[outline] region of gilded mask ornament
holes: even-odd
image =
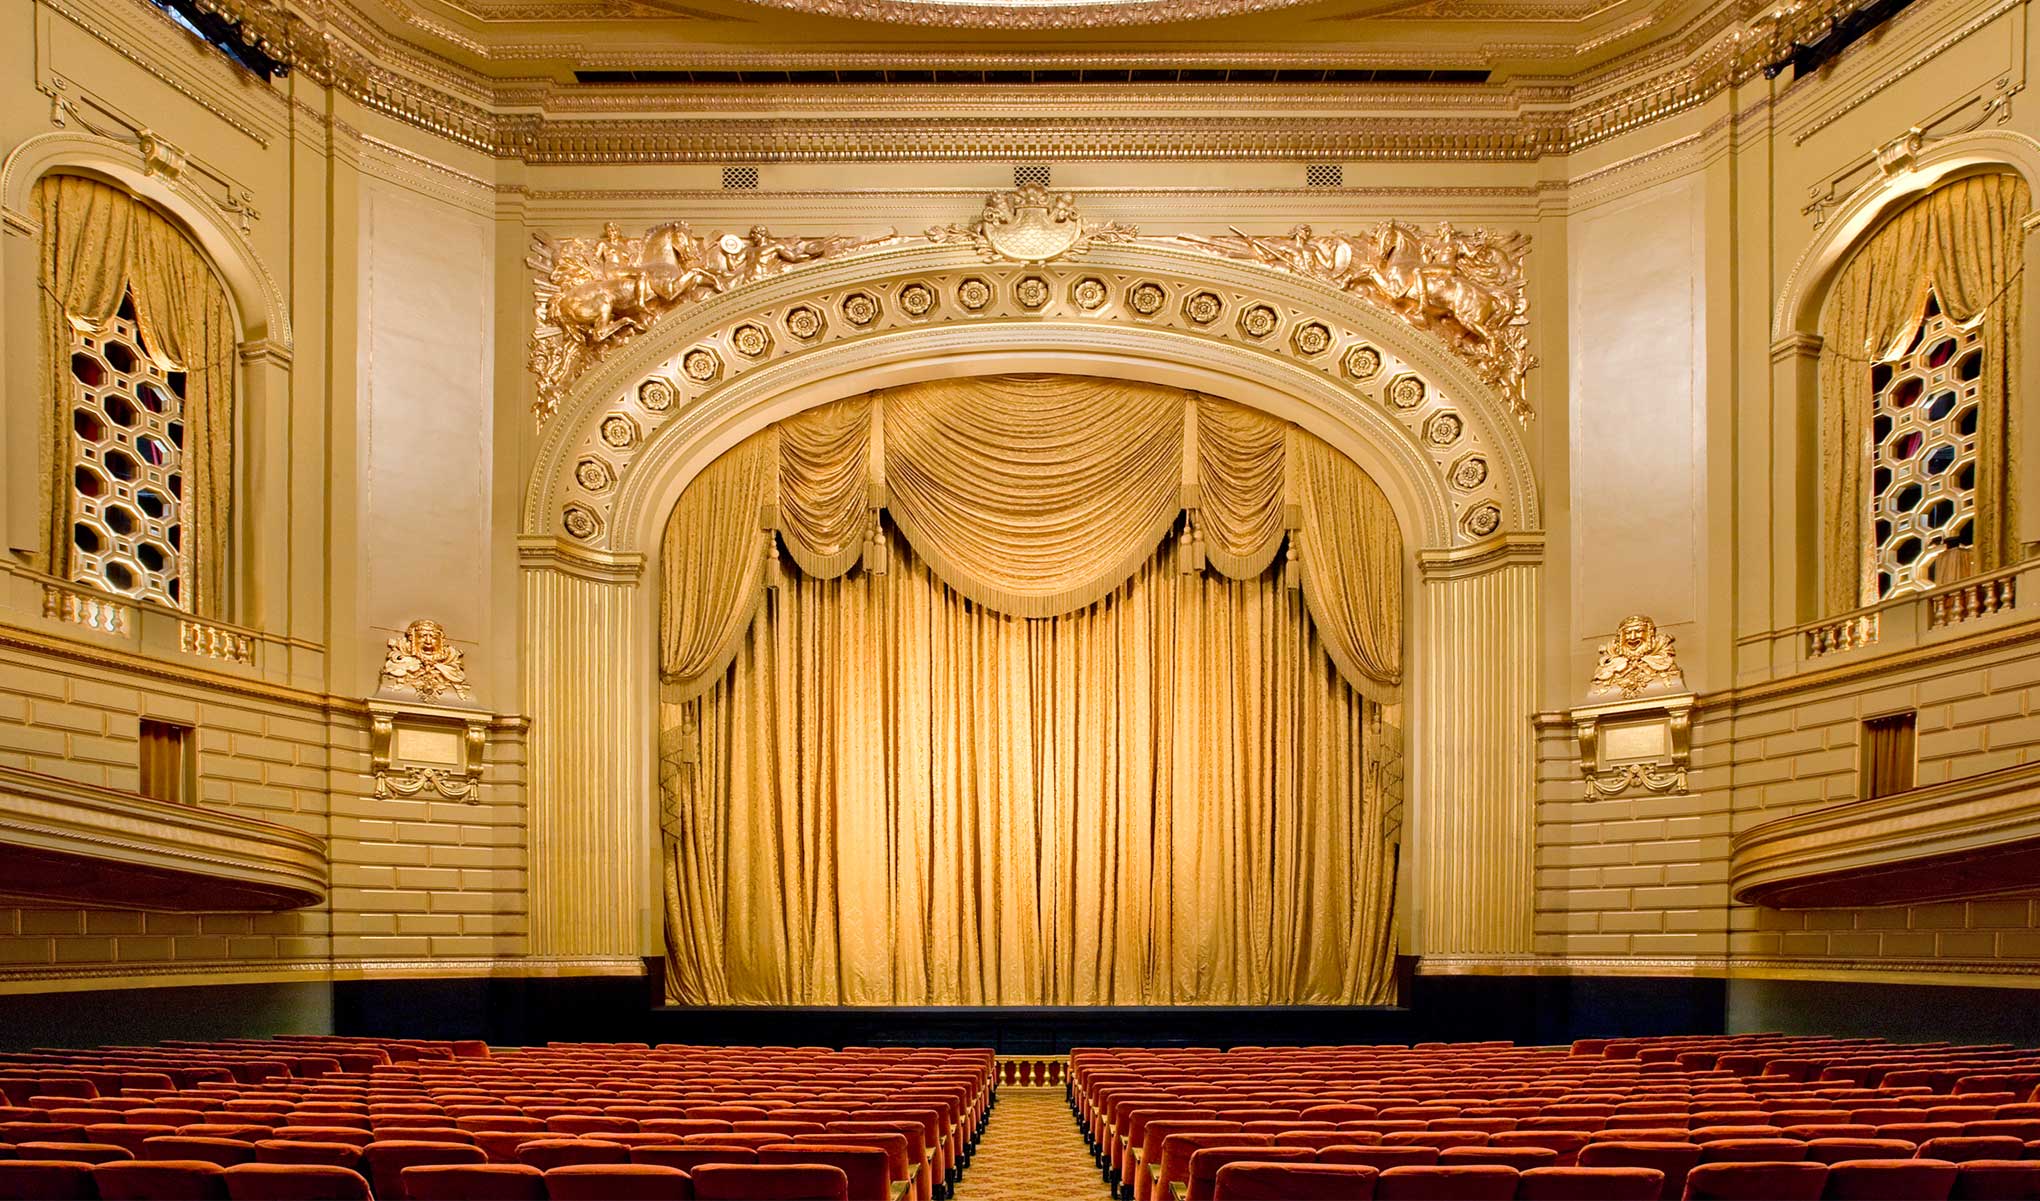
[[[971,243],[986,262],[1002,261],[1033,264],[1082,255],[1095,244],[1129,242],[1139,235],[1136,228],[1119,222],[1089,222],[1079,215],[1073,194],[1053,194],[1040,184],[1029,184],[1010,192],[989,194],[977,225],[953,225],[931,227],[926,236],[934,243]]]
[[[616,222],[607,223],[600,238],[555,240],[536,234],[526,264],[534,270],[535,322],[526,364],[537,379],[537,411],[542,421],[550,416],[576,377],[616,346],[645,331],[666,312],[802,265],[893,241],[893,230],[876,239],[779,237],[760,225],[743,234],[695,235],[686,223],[675,221],[652,226],[641,237],[626,236]]]
[[[1652,690],[1670,690],[1684,687],[1683,674],[1677,663],[1673,636],[1660,631],[1649,617],[1635,614],[1619,623],[1614,639],[1602,646],[1588,696],[1617,692],[1623,699],[1630,699]]]
[[[1428,234],[1400,221],[1386,221],[1369,234],[1316,234],[1309,225],[1299,225],[1286,236],[1255,236],[1238,230],[1213,238],[1183,237],[1181,241],[1222,256],[1253,261],[1318,280],[1391,312],[1410,325],[1436,337],[1473,366],[1483,380],[1500,391],[1517,417],[1528,417],[1525,378],[1537,361],[1529,351],[1524,263],[1530,240],[1523,234],[1457,230],[1447,222]]]
[[[470,696],[465,674],[463,653],[448,640],[442,626],[432,620],[420,619],[409,624],[402,635],[388,640],[385,660],[379,676],[380,687],[409,687],[422,701],[433,701],[446,692],[463,699]]]

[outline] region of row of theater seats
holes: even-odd
[[[1128,1201],[1233,1201],[1246,1198],[1594,1198],[1672,1201],[1682,1198],[2040,1198],[2040,1053],[2006,1046],[1902,1045],[1875,1040],[1746,1035],[1733,1037],[1587,1041],[1553,1049],[1490,1043],[1374,1047],[1085,1049],[1072,1053],[1069,1095],[1075,1118],[1115,1195]]]
[[[726,1198],[737,1201],[944,1201],[968,1164],[994,1099],[994,1061],[989,1051],[913,1048],[711,1047],[576,1044],[494,1051],[482,1044],[300,1038],[41,1051],[0,1056],[0,1198],[236,1198],[539,1201],[549,1198]]]

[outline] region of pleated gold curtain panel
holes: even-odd
[[[98,335],[112,321],[126,296],[132,295],[137,326],[146,349],[164,371],[184,373],[183,530],[180,571],[193,612],[221,616],[225,594],[227,535],[231,503],[234,384],[237,333],[226,291],[198,249],[172,222],[124,190],[90,178],[60,174],[46,177],[35,186],[34,203],[42,228],[40,295],[45,420],[40,423],[40,503],[49,531],[33,565],[52,574],[69,575],[72,487],[63,437],[71,424],[70,330]]]
[[[1383,792],[1377,730],[1401,683],[1401,539],[1383,496],[1353,463],[1285,422],[1169,388],[1071,377],[1006,377],[912,385],[828,406],[760,433],[713,463],[683,495],[666,534],[661,731],[670,995],[690,1004],[1349,1004],[1389,994],[1398,799]]]
[[[1330,656],[1353,687],[1381,703],[1397,703],[1402,680],[1402,542],[1392,511],[1378,486],[1350,460],[1301,429],[1245,408],[1161,386],[1069,376],[1005,376],[931,382],[882,391],[823,407],[755,434],[706,469],[681,498],[663,543],[662,679],[686,698],[719,681],[760,602],[776,535],[803,573],[828,578],[886,554],[879,516],[882,509],[937,576],[968,599],[1017,617],[1047,617],[1087,607],[1118,587],[1183,519],[1178,564],[1241,579],[1259,575],[1285,547],[1287,582],[1300,586]]]
[[[1978,568],[1987,573],[2018,559],[2015,482],[2010,462],[2018,407],[2010,402],[2023,351],[2018,334],[2022,321],[2023,220],[2031,209],[2030,187],[2016,174],[1993,173],[1963,178],[1937,188],[1898,213],[1856,250],[1836,277],[1822,312],[1823,347],[1819,364],[1821,489],[1820,540],[1824,604],[1828,612],[1846,611],[1877,600],[1872,546],[1868,537],[1872,362],[1901,355],[1924,316],[1928,294],[1932,291],[1950,318],[1964,323],[1982,314],[1983,363],[1978,434],[1976,547]]]

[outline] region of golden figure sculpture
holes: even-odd
[[[1634,698],[1653,688],[1676,689],[1683,686],[1683,674],[1677,663],[1673,636],[1660,631],[1648,616],[1636,615],[1624,619],[1618,626],[1615,637],[1599,649],[1600,658],[1589,691],[1589,696],[1617,692],[1625,699]]]
[[[1079,214],[1073,194],[1054,194],[1041,184],[1031,183],[1009,192],[988,194],[979,221],[974,225],[948,225],[929,228],[927,238],[934,243],[972,243],[984,260],[1035,263],[1082,255],[1094,244],[1132,241],[1139,231],[1124,223],[1087,221]]]
[[[378,681],[383,687],[402,686],[411,688],[421,700],[432,701],[447,692],[464,699],[470,695],[465,673],[463,653],[447,639],[443,627],[431,620],[422,619],[410,622],[402,635],[388,640],[385,660]]]
[[[613,220],[596,240],[572,238],[557,242],[537,234],[526,264],[535,271],[535,323],[526,363],[538,380],[537,411],[548,418],[573,379],[614,346],[647,329],[666,312],[803,264],[891,241],[894,230],[874,239],[781,237],[758,225],[745,234],[695,235],[684,221],[657,224],[638,237],[627,236]]]
[[[1529,246],[1527,235],[1476,229],[1464,231],[1442,222],[1432,235],[1393,219],[1364,234],[1319,234],[1305,224],[1282,236],[1251,235],[1237,229],[1214,238],[1184,237],[1180,241],[1223,256],[1255,261],[1318,280],[1357,295],[1393,313],[1412,326],[1439,337],[1502,394],[1518,417],[1529,416],[1524,377],[1537,363],[1529,350],[1524,262]]]

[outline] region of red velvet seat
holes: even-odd
[[[1557,1156],[1553,1166],[1572,1166],[1576,1163],[1578,1154],[1589,1140],[1585,1133],[1549,1130],[1519,1130],[1493,1135],[1488,1146],[1500,1148],[1513,1147],[1539,1147],[1552,1150]]]
[[[1214,1201],[1371,1201],[1380,1170],[1366,1165],[1247,1162],[1228,1163],[1220,1169],[1214,1183]]]
[[[478,1147],[457,1144],[395,1140],[378,1140],[363,1147],[363,1161],[372,1190],[379,1201],[402,1201],[407,1196],[402,1176],[404,1169],[415,1166],[468,1165],[485,1163],[487,1155]]]
[[[1436,1164],[1439,1150],[1429,1146],[1363,1146],[1347,1145],[1322,1148],[1318,1152],[1317,1163],[1371,1166],[1379,1171],[1399,1166],[1427,1166]]]
[[[695,1197],[704,1201],[847,1201],[849,1179],[841,1169],[830,1165],[808,1164],[704,1164],[691,1173]]]
[[[1918,1148],[1906,1140],[1839,1138],[1813,1140],[1807,1143],[1805,1157],[1808,1161],[1828,1163],[1875,1159],[1911,1159]]]
[[[1276,1163],[1312,1163],[1315,1157],[1315,1149],[1299,1146],[1290,1147],[1217,1144],[1192,1148],[1182,1171],[1182,1181],[1188,1201],[1211,1201],[1215,1192],[1217,1175],[1226,1165],[1237,1162]]]
[[[1443,1149],[1437,1162],[1445,1166],[1459,1166],[1484,1164],[1506,1166],[1522,1171],[1532,1168],[1556,1165],[1559,1157],[1557,1152],[1548,1148],[1525,1146],[1461,1146]]]
[[[1917,1156],[1923,1159],[1935,1159],[1958,1163],[1976,1160],[2016,1160],[2022,1157],[2025,1142],[2017,1138],[2008,1136],[1959,1136],[1931,1138],[1918,1147]]]
[[[733,1130],[733,1123],[725,1119],[703,1118],[640,1118],[639,1125],[640,1131],[671,1133],[681,1135],[726,1132]]]
[[[47,1160],[60,1160],[92,1164],[134,1159],[135,1155],[122,1147],[107,1143],[87,1142],[25,1142],[15,1144],[17,1158]]]
[[[519,1164],[436,1164],[409,1166],[402,1171],[401,1185],[410,1201],[545,1201],[547,1194],[544,1175],[539,1169]],[[379,1188],[376,1194],[379,1201],[387,1201]]]
[[[16,1144],[29,1141],[80,1142],[88,1141],[87,1126],[74,1123],[39,1122],[0,1122],[0,1143]]]
[[[1946,1201],[1957,1178],[1957,1164],[1928,1157],[1908,1160],[1873,1159],[1830,1164],[1822,1195],[1825,1201]]]
[[[690,1176],[681,1169],[634,1163],[569,1165],[548,1170],[543,1176],[550,1201],[688,1201],[694,1196]]]
[[[1687,1173],[1683,1195],[1684,1201],[1820,1201],[1828,1168],[1825,1164],[1800,1162],[1717,1162],[1700,1164]]]
[[[1798,1140],[1771,1138],[1754,1138],[1750,1139],[1725,1139],[1701,1145],[1701,1163],[1732,1162],[1800,1162],[1806,1159],[1806,1145]]]
[[[363,1163],[362,1148],[353,1144],[336,1142],[320,1142],[290,1139],[259,1140],[255,1145],[255,1163],[331,1166],[358,1171]]]
[[[138,1159],[156,1161],[187,1161],[200,1160],[213,1163],[223,1168],[256,1160],[253,1142],[236,1139],[180,1135],[152,1137],[143,1141]]]
[[[72,1161],[0,1159],[0,1196],[28,1201],[92,1201],[99,1196],[92,1175],[93,1165]]]
[[[810,1163],[832,1165],[842,1170],[846,1177],[847,1201],[889,1201],[891,1178],[887,1153],[881,1149],[850,1144],[788,1142],[761,1147],[758,1152],[758,1162],[765,1165]]]
[[[679,1145],[664,1145],[630,1148],[630,1162],[670,1167],[691,1172],[694,1168],[704,1164],[753,1164],[757,1162],[757,1149],[746,1146],[683,1143]]]
[[[1394,1167],[1382,1172],[1376,1182],[1374,1195],[1380,1201],[1512,1201],[1520,1174],[1515,1168],[1497,1165],[1447,1166],[1442,1164]]]
[[[317,1163],[259,1163],[239,1165],[226,1170],[225,1181],[229,1195],[235,1201],[372,1201],[372,1195],[365,1178],[349,1168]]]
[[[199,1160],[132,1160],[100,1165],[93,1169],[93,1181],[103,1201],[227,1201],[229,1195],[225,1179],[225,1168],[215,1163]]]
[[[2040,1201],[2040,1160],[2008,1160],[1988,1161],[1978,1160],[1960,1164],[1950,1198],[1966,1201]]]
[[[1655,1169],[1628,1167],[1535,1167],[1521,1172],[1517,1186],[1516,1201],[1658,1201],[1663,1189],[1663,1173]]]
[[[545,1120],[544,1129],[566,1135],[636,1132],[640,1127],[634,1119],[609,1115],[589,1115],[572,1114],[556,1116]]]
[[[1682,1195],[1686,1173],[1700,1162],[1701,1148],[1691,1143],[1634,1142],[1615,1141],[1591,1143],[1581,1149],[1578,1161],[1580,1167],[1637,1167],[1655,1169],[1664,1175],[1661,1197],[1665,1201],[1674,1201]]]
[[[516,1162],[543,1170],[575,1164],[608,1163],[630,1163],[630,1149],[620,1144],[589,1138],[554,1138],[524,1142],[516,1148]]]

